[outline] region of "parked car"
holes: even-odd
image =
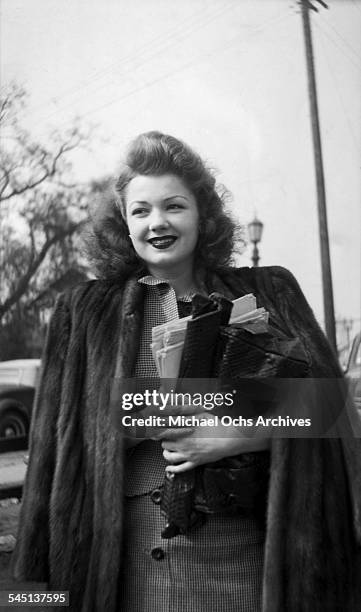
[[[0,362],[0,441],[5,439],[14,438],[27,440],[30,424],[35,391],[38,381],[41,363],[40,359],[23,359]]]
[[[345,374],[349,381],[351,392],[355,402],[357,408],[361,416],[361,331],[355,337],[352,343],[351,349],[345,371]]]

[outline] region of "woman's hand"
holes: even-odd
[[[225,457],[233,456],[241,453],[265,450],[270,447],[270,438],[247,438],[245,429],[241,427],[219,425],[197,426],[189,432],[183,430],[182,435],[168,437],[166,429],[158,437],[162,440],[163,456],[171,464],[166,468],[168,472],[178,473],[187,471],[203,464],[217,461]],[[199,417],[209,419],[213,416],[205,411]]]

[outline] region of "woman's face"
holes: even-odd
[[[192,269],[194,253],[198,238],[199,213],[195,197],[180,178],[172,174],[157,175],[139,175],[132,179],[127,187],[126,196],[126,215],[130,235],[134,248],[138,255],[146,264],[151,273],[160,276],[164,273],[181,273]]]

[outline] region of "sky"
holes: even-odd
[[[33,136],[45,141],[53,128],[65,130],[77,116],[85,126],[95,126],[91,149],[73,155],[74,175],[81,181],[116,173],[122,152],[129,141],[140,132],[156,129],[172,134],[186,141],[217,171],[217,179],[233,193],[231,209],[241,222],[247,224],[256,214],[265,226],[260,246],[261,265],[282,265],[291,270],[298,280],[321,324],[323,313],[316,191],[303,35],[300,8],[295,0],[56,0],[1,0],[1,86],[15,80],[29,91],[29,102],[24,119]],[[332,270],[336,318],[354,319],[354,332],[360,327],[361,232],[360,179],[361,124],[361,0],[329,0],[327,10],[314,0],[320,11],[311,14],[324,162]],[[239,261],[240,265],[251,265],[250,245]]]

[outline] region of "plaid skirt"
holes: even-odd
[[[159,488],[150,492],[125,499],[125,540],[118,608],[120,612],[259,612],[261,608],[261,599],[265,530],[255,518],[247,516],[209,515],[204,525],[185,536],[181,535],[169,540],[162,539],[161,534],[165,521],[159,509]]]

